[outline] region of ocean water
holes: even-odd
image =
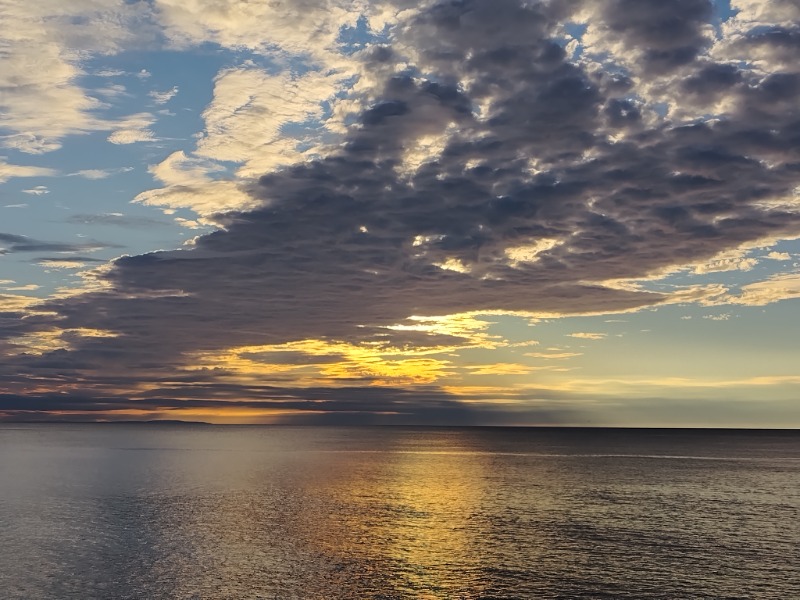
[[[741,598],[790,600],[800,598],[800,432],[442,428],[374,428],[129,425],[4,425],[0,425],[0,596],[3,600],[128,599],[404,599]]]

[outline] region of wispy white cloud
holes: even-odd
[[[775,275],[766,280],[753,283],[742,286],[740,293],[726,298],[729,303],[751,306],[762,306],[785,300],[800,298],[800,273],[785,273]]]
[[[109,78],[122,76],[127,74],[127,72],[123,70],[115,69],[101,69],[96,71],[91,72],[91,76],[92,75],[99,77],[107,77]]]
[[[170,89],[165,91],[157,91],[155,90],[148,93],[155,103],[160,105],[168,102],[178,94],[179,90],[178,86],[175,86]]]
[[[746,256],[747,250],[739,249],[729,251],[725,251],[705,262],[695,265],[693,270],[695,274],[704,274],[717,272],[736,271],[751,271],[758,263],[758,259]]]
[[[33,188],[22,190],[24,193],[38,196],[47,194],[51,191],[46,186],[40,185]]]
[[[155,135],[150,128],[156,122],[156,117],[152,114],[143,112],[131,115],[119,120],[115,124],[115,129],[108,137],[109,142],[122,145],[143,142],[156,141]]]
[[[720,313],[722,314],[710,315],[704,315],[703,318],[704,319],[715,321],[728,321],[731,317],[731,313]]]
[[[549,352],[536,352],[526,353],[523,355],[532,358],[545,359],[552,360],[550,359],[560,360],[573,358],[582,355],[582,353],[568,352],[551,351]]]
[[[202,215],[239,209],[251,208],[258,205],[258,201],[242,189],[240,183],[227,179],[216,179],[215,175],[225,173],[225,168],[215,161],[204,158],[187,156],[182,150],[173,153],[160,163],[149,168],[154,177],[165,184],[165,187],[149,190],[141,193],[136,197],[136,201],[148,205],[163,207],[167,209],[189,208]]]
[[[44,259],[37,261],[37,265],[48,268],[63,270],[67,270],[83,268],[87,265],[83,261],[64,259]]]
[[[55,169],[44,167],[22,165],[10,164],[2,160],[0,156],[0,183],[7,181],[12,178],[29,177],[47,177],[59,174]]]
[[[8,287],[3,288],[8,291],[34,291],[40,288],[40,286],[36,284],[28,284],[24,285]]]
[[[107,178],[119,173],[129,172],[133,170],[133,167],[119,167],[121,168],[101,169],[85,169],[68,174],[71,176],[76,176],[91,180],[98,180]]]
[[[479,376],[483,375],[494,376],[525,375],[537,369],[529,365],[511,363],[492,363],[494,364],[471,365],[462,368],[469,371],[470,375]]]
[[[598,340],[606,338],[608,334],[604,333],[590,332],[578,332],[569,334],[566,336],[581,339],[594,340]]]

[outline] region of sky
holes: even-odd
[[[180,419],[224,423],[751,427],[800,427],[800,7],[795,0],[275,0],[267,3],[238,0],[0,0],[0,421]]]

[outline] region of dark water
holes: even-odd
[[[121,599],[600,598],[713,598],[800,599],[800,433],[781,432],[235,427],[117,425],[0,425],[0,599]]]

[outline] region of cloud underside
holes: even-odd
[[[340,141],[318,157],[291,164],[234,187],[208,180],[207,188],[220,190],[219,206],[229,207],[224,194],[244,194],[234,205],[247,208],[209,216],[221,228],[184,249],[122,258],[96,275],[103,289],[47,301],[25,327],[31,337],[62,328],[112,331],[117,337],[79,337],[57,355],[18,356],[12,367],[20,372],[82,374],[95,369],[187,369],[198,352],[219,353],[229,348],[319,340],[364,345],[424,347],[448,343],[423,330],[388,328],[415,316],[499,311],[556,315],[615,313],[676,301],[670,295],[608,282],[645,279],[654,274],[708,263],[716,257],[762,240],[800,237],[800,132],[797,12],[787,3],[780,21],[765,25],[763,13],[752,31],[744,9],[727,39],[715,43],[710,33],[711,4],[701,0],[530,4],[506,0],[427,3],[393,28],[388,46],[372,46],[358,55],[368,88],[360,90],[360,108]],[[583,19],[590,23],[582,55],[557,42],[563,23]],[[796,295],[796,280],[745,290],[740,303],[772,302],[782,289]],[[758,47],[758,68],[746,62],[745,52]],[[704,299],[703,288],[684,294],[685,301]],[[21,334],[19,326],[3,330],[10,343]],[[337,395],[330,401],[349,408],[346,398]],[[601,334],[573,334],[596,340]]]

